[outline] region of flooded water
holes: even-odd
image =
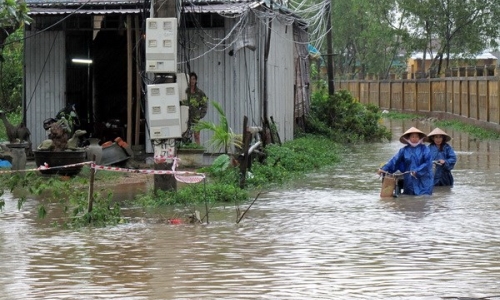
[[[210,225],[171,225],[155,222],[136,222],[109,228],[66,231],[49,227],[37,220],[37,202],[29,199],[21,211],[17,210],[17,200],[7,197],[5,208],[0,214],[0,299],[458,299],[462,297],[500,299],[500,203],[497,196],[500,189],[500,143],[496,141],[477,141],[462,133],[447,130],[453,137],[452,144],[459,158],[454,174],[455,187],[437,189],[431,197],[404,196],[383,200],[379,196],[381,183],[374,171],[402,146],[395,138],[393,142],[359,146],[349,153],[342,164],[307,176],[287,189],[270,191],[260,196],[241,223],[236,224],[235,208],[231,205],[212,207]],[[408,128],[415,125],[425,132],[431,131],[429,125],[410,121],[387,121],[397,138]]]

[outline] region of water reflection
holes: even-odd
[[[384,198],[380,200],[386,205],[388,209],[392,210],[396,213],[401,213],[409,218],[422,218],[426,216],[432,212],[432,205],[431,201],[428,196],[416,197],[412,197],[404,195],[398,198]]]
[[[0,299],[441,299],[445,297],[485,297],[499,294],[500,262],[500,239],[497,233],[497,225],[500,221],[499,182],[499,143],[495,141],[475,141],[465,134],[448,130],[459,159],[454,173],[456,185],[452,188],[440,187],[430,196],[381,199],[379,195],[381,182],[374,172],[402,146],[397,138],[412,125],[428,133],[432,129],[430,124],[413,121],[388,121],[395,138],[393,142],[357,146],[349,151],[342,164],[307,176],[290,187],[262,194],[240,225],[235,223],[236,215],[233,205],[221,205],[212,207],[209,225],[168,225],[157,216],[168,215],[168,211],[158,211],[153,220],[147,218],[151,215],[140,209],[127,209],[126,214],[131,216],[132,223],[111,228],[68,231],[53,228],[36,218],[37,201],[29,198],[22,211],[17,211],[17,201],[9,194],[5,197],[6,205],[0,216]],[[129,197],[135,190],[130,189],[116,197]]]

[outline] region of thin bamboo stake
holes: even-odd
[[[207,200],[206,191],[206,179],[203,180],[204,184],[204,196],[206,212],[207,224],[209,224],[209,212]]]
[[[96,171],[92,164],[91,166],[90,173],[90,178],[88,198],[88,212],[89,214],[92,212],[93,206],[93,199],[94,201],[93,193],[94,189],[95,173]],[[95,162],[96,156],[94,153],[92,160],[94,162]]]
[[[237,220],[236,224],[239,224],[242,219],[243,219],[245,215],[249,210],[251,207],[262,193],[263,192],[259,192],[256,196],[252,202],[243,213],[239,219]]]

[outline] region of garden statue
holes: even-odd
[[[72,137],[68,140],[67,145],[67,149],[76,150],[77,148],[81,148],[79,146],[79,138],[87,133],[87,131],[78,129],[78,130],[75,131]]]
[[[0,111],[0,118],[1,118],[6,129],[6,133],[10,143],[21,143],[26,142],[30,144],[31,144],[30,140],[30,136],[31,134],[29,130],[24,124],[23,122],[22,122],[16,126],[10,123],[5,114],[3,111]]]
[[[7,148],[11,151],[6,151],[8,155],[12,157],[12,170],[21,170],[25,168],[27,156],[26,154],[27,150],[31,154],[31,145],[30,136],[31,134],[29,130],[25,125],[23,121],[17,125],[11,124],[3,111],[0,111],[0,118],[1,118],[6,130],[7,137],[10,143],[1,148]]]
[[[49,169],[40,170],[41,173],[46,175],[55,174],[66,175],[71,176],[79,173],[83,166],[77,164],[84,162],[86,157],[86,153],[83,148],[78,147],[78,141],[80,137],[86,134],[86,130],[76,130],[72,137],[69,139],[69,127],[67,127],[64,118],[52,124],[48,127],[48,138],[41,143],[34,152],[35,162],[37,166],[48,166]],[[59,167],[66,166],[63,168]]]
[[[71,131],[67,124],[67,120],[63,117],[56,122],[51,124],[48,130],[49,134],[48,135],[48,140],[44,140],[37,148],[39,150],[62,151],[66,150],[68,147],[69,134]]]

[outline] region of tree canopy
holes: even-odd
[[[398,0],[401,9],[408,12],[407,22],[410,34],[414,41],[420,41],[420,43],[413,43],[414,48],[409,50],[419,50],[432,56],[434,60],[430,68],[435,69],[439,72],[442,68],[443,59],[445,59],[445,68],[449,67],[449,59],[454,54],[459,54],[470,57],[489,48],[496,48],[498,44],[497,39],[500,33],[497,23],[500,13],[500,0]]]
[[[487,49],[493,49],[499,46],[497,40],[500,32],[496,22],[500,15],[500,0],[380,0],[376,1],[366,0],[334,0],[332,4],[332,19],[333,43],[337,73],[367,73],[386,74],[395,68],[398,62],[403,62],[414,52],[422,52],[434,60],[431,68],[439,72],[444,68],[449,67],[449,58],[459,54],[465,58],[471,58]],[[323,44],[320,48],[324,51],[327,47]]]
[[[5,45],[5,42],[8,36],[17,30],[21,26],[25,24],[29,24],[31,22],[31,18],[28,15],[28,9],[26,4],[24,1],[10,0],[0,0],[0,60],[2,60],[1,53]]]

